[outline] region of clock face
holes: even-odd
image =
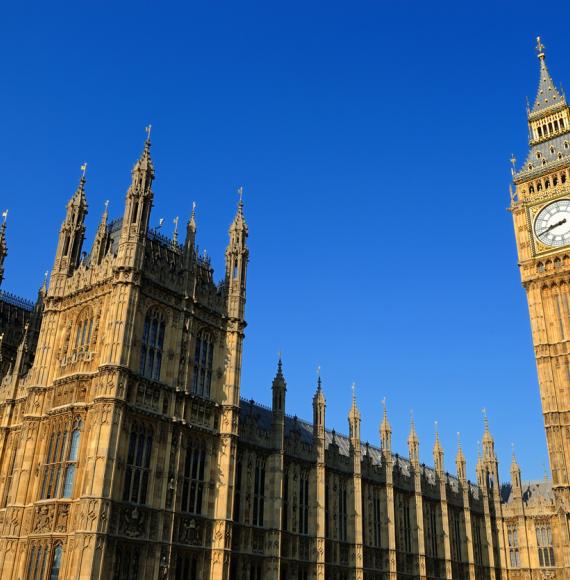
[[[540,211],[536,218],[534,226],[535,235],[538,240],[546,245],[555,247],[570,244],[570,199],[560,199],[547,206]]]

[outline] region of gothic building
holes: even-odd
[[[529,122],[532,130],[530,162],[516,174],[512,206],[524,285],[528,291],[553,476],[552,481],[524,482],[513,454],[510,484],[500,486],[493,438],[486,417],[475,482],[469,481],[460,442],[455,459],[455,476],[449,473],[436,429],[432,468],[421,461],[419,440],[412,420],[406,458],[393,452],[386,405],[376,446],[360,442],[360,414],[355,396],[348,412],[348,436],[327,427],[325,389],[319,376],[313,398],[312,423],[286,414],[286,382],[281,359],[271,386],[271,407],[240,398],[248,258],[248,232],[241,197],[230,230],[222,281],[216,284],[210,260],[196,251],[196,216],[192,210],[183,243],[149,227],[155,174],[149,137],[133,170],[122,217],[109,222],[106,207],[89,253],[83,251],[87,205],[84,175],[67,205],[49,283],[42,287],[34,304],[0,291],[0,575],[3,580],[90,579],[334,580],[569,578],[568,504],[569,420],[570,313],[565,294],[570,262],[557,238],[566,223],[570,154],[564,138],[570,127],[569,109],[551,81],[541,52],[541,85]],[[5,221],[0,230],[0,284],[7,251]]]

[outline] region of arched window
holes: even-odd
[[[555,566],[555,561],[553,545],[552,532],[551,528],[549,524],[536,524],[536,533],[538,549],[539,561],[540,567],[551,567]]]
[[[214,344],[211,335],[207,331],[203,331],[198,334],[196,341],[192,392],[204,397],[210,397],[212,376]]]
[[[204,486],[205,470],[205,452],[204,445],[200,442],[190,441],[187,448],[183,476],[182,502],[181,511],[198,515],[202,514],[202,502]]]
[[[73,489],[74,478],[76,473],[78,453],[82,423],[80,419],[75,423],[72,433],[69,450],[65,470],[65,476],[63,492],[63,497],[71,497]]]
[[[49,580],[58,580],[61,564],[62,552],[63,550],[61,544],[60,544],[55,547],[52,563]]]
[[[125,474],[123,497],[123,501],[127,501],[142,504],[146,503],[150,469],[153,436],[151,429],[145,429],[142,425],[136,424],[131,429]]]
[[[141,348],[140,363],[140,374],[145,377],[155,380],[160,380],[160,375],[162,360],[164,339],[165,335],[165,318],[161,311],[153,308],[149,310],[145,318]]]
[[[534,187],[535,186],[531,185],[529,187],[529,193],[534,193],[535,191]]]
[[[49,499],[59,497],[70,497],[72,492],[77,463],[80,434],[82,427],[82,420],[77,418],[73,426],[70,438],[69,435],[69,427],[64,425],[54,428],[49,439],[47,456],[43,469],[43,480],[41,488],[41,499]]]
[[[93,318],[91,309],[87,308],[80,313],[76,323],[76,329],[74,347],[74,352],[84,352],[89,350],[89,346],[91,342],[93,327]]]

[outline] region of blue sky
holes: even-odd
[[[194,199],[198,205],[198,241],[212,256],[219,278],[238,185],[244,185],[251,249],[242,394],[268,404],[278,351],[282,349],[288,386],[287,411],[309,419],[317,365],[322,366],[328,425],[346,433],[352,381],[356,381],[364,439],[377,444],[382,398],[387,396],[395,450],[405,455],[410,409],[414,409],[423,462],[432,463],[433,421],[438,420],[448,468],[453,473],[457,431],[461,431],[471,476],[482,428],[481,407],[486,407],[505,479],[514,441],[525,478],[541,478],[547,457],[525,297],[519,280],[508,194],[510,153],[522,160],[527,150],[525,96],[534,99],[538,78],[535,37],[541,33],[554,81],[570,83],[566,30],[559,24],[569,17],[570,7],[558,2],[555,17],[530,2],[434,3],[376,1],[350,2],[105,2],[5,4],[0,24],[2,132],[0,140],[0,207],[10,207],[5,289],[32,298],[52,262],[65,204],[77,185],[81,163],[88,161],[88,246],[107,198],[112,216],[120,216],[132,165],[141,151],[146,123],[153,124],[153,156],[156,167],[154,225],[163,216],[167,234],[175,215],[186,221]]]

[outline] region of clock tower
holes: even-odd
[[[515,166],[516,160],[512,158],[514,190],[511,185],[511,212],[513,216],[522,283],[527,293],[528,302],[553,485],[559,512],[564,520],[564,533],[568,534],[570,518],[570,110],[564,94],[555,86],[546,64],[544,49],[539,36],[537,43],[540,74],[537,96],[532,108],[528,107],[529,144],[530,150],[524,165],[517,170]]]

